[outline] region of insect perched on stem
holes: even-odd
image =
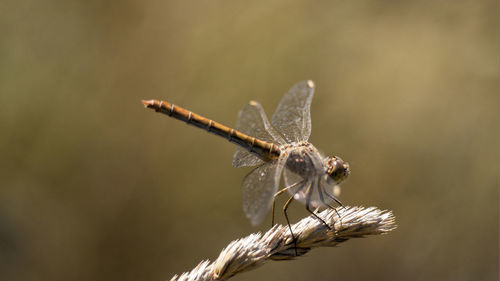
[[[262,107],[258,102],[252,101],[239,112],[237,129],[233,129],[177,106],[164,101],[152,100],[142,101],[145,106],[225,138],[238,145],[233,160],[233,167],[256,166],[245,178],[243,182],[243,209],[253,225],[261,224],[272,205],[272,224],[274,225],[274,204],[276,197],[286,191],[291,195],[282,208],[291,233],[294,238],[287,213],[287,209],[293,199],[297,200],[305,204],[306,209],[326,226],[330,227],[310,209],[324,206],[335,209],[329,204],[333,201],[342,206],[341,202],[334,196],[334,189],[347,178],[350,172],[348,163],[336,156],[329,157],[322,154],[308,141],[311,131],[310,107],[315,86],[312,80],[299,82],[291,88],[281,101],[269,122]],[[284,179],[284,188],[279,189],[281,175]]]

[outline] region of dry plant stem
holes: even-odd
[[[296,258],[296,252],[300,257],[316,247],[332,247],[351,238],[357,238],[369,235],[384,234],[396,228],[395,219],[391,211],[383,211],[374,207],[347,207],[343,208],[339,207],[335,210],[327,209],[317,214],[330,226],[331,230],[316,218],[309,216],[292,225],[293,232],[297,239],[296,243],[297,247],[295,251],[293,238],[287,226],[276,225],[263,234],[255,233],[248,236],[231,242],[220,254],[214,262],[203,261],[191,271],[179,276],[175,275],[171,280],[226,280],[239,273],[256,268],[268,260],[290,260]]]

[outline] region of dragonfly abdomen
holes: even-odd
[[[219,136],[227,139],[231,142],[236,144],[258,155],[264,159],[274,159],[279,157],[281,151],[277,145],[273,143],[264,141],[248,135],[207,118],[176,105],[164,101],[154,100],[142,100],[143,104],[148,108],[154,109],[157,112],[159,112],[197,127]]]

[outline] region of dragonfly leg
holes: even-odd
[[[272,222],[271,227],[275,226],[274,225],[275,213],[274,214],[275,206],[276,197],[280,195],[289,189],[294,187],[298,185],[303,183],[305,181],[301,181],[299,182],[298,182],[282,189],[274,194],[273,198],[272,209]]]
[[[336,202],[340,207],[345,208],[341,202],[342,201],[340,201],[334,196],[330,194],[325,190],[323,190],[328,197]]]
[[[312,193],[312,188],[314,184],[314,183],[307,188],[306,193],[306,202],[305,207],[306,205],[306,210],[310,213],[320,221],[330,230],[331,230],[331,228],[323,219],[318,216],[311,210],[310,209],[310,204]]]
[[[286,187],[282,189],[276,193],[275,194],[273,197],[272,210],[272,220],[271,227],[275,226],[274,225],[275,214],[274,209],[275,211],[275,205],[276,197],[280,195],[284,192],[290,188],[288,187]]]
[[[335,208],[326,202],[323,195],[323,192],[320,187],[318,191],[319,192],[319,196],[322,203],[331,209],[333,209],[339,218],[340,223],[341,227],[342,225],[341,217],[336,209],[337,208]],[[325,194],[331,198],[331,197],[324,189]],[[342,204],[341,207],[343,208]]]
[[[295,194],[289,198],[283,207],[284,216],[285,216],[287,223],[288,226],[294,243],[295,255],[298,256],[297,249],[297,240],[294,234],[293,233],[289,220],[287,213],[287,210],[295,195]],[[295,193],[297,193],[296,191]]]

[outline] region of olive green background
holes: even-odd
[[[265,266],[232,278],[241,280],[498,280],[499,264],[499,32],[498,1],[157,1],[23,1],[3,0],[0,9],[0,280],[164,280],[195,267],[202,259],[214,259],[229,241],[269,227],[270,217],[261,227],[251,227],[241,208],[241,181],[249,169],[231,168],[233,145],[222,139],[143,108],[140,99],[162,98],[233,127],[239,110],[251,99],[260,101],[270,116],[285,92],[298,80],[313,79],[318,87],[312,104],[312,143],[325,153],[339,155],[351,164],[352,172],[340,198],[347,205],[376,206],[394,211],[399,228],[387,235],[353,240],[334,248],[316,249],[303,258],[287,262],[269,262]],[[294,203],[289,212],[294,221],[308,214],[301,204]]]

